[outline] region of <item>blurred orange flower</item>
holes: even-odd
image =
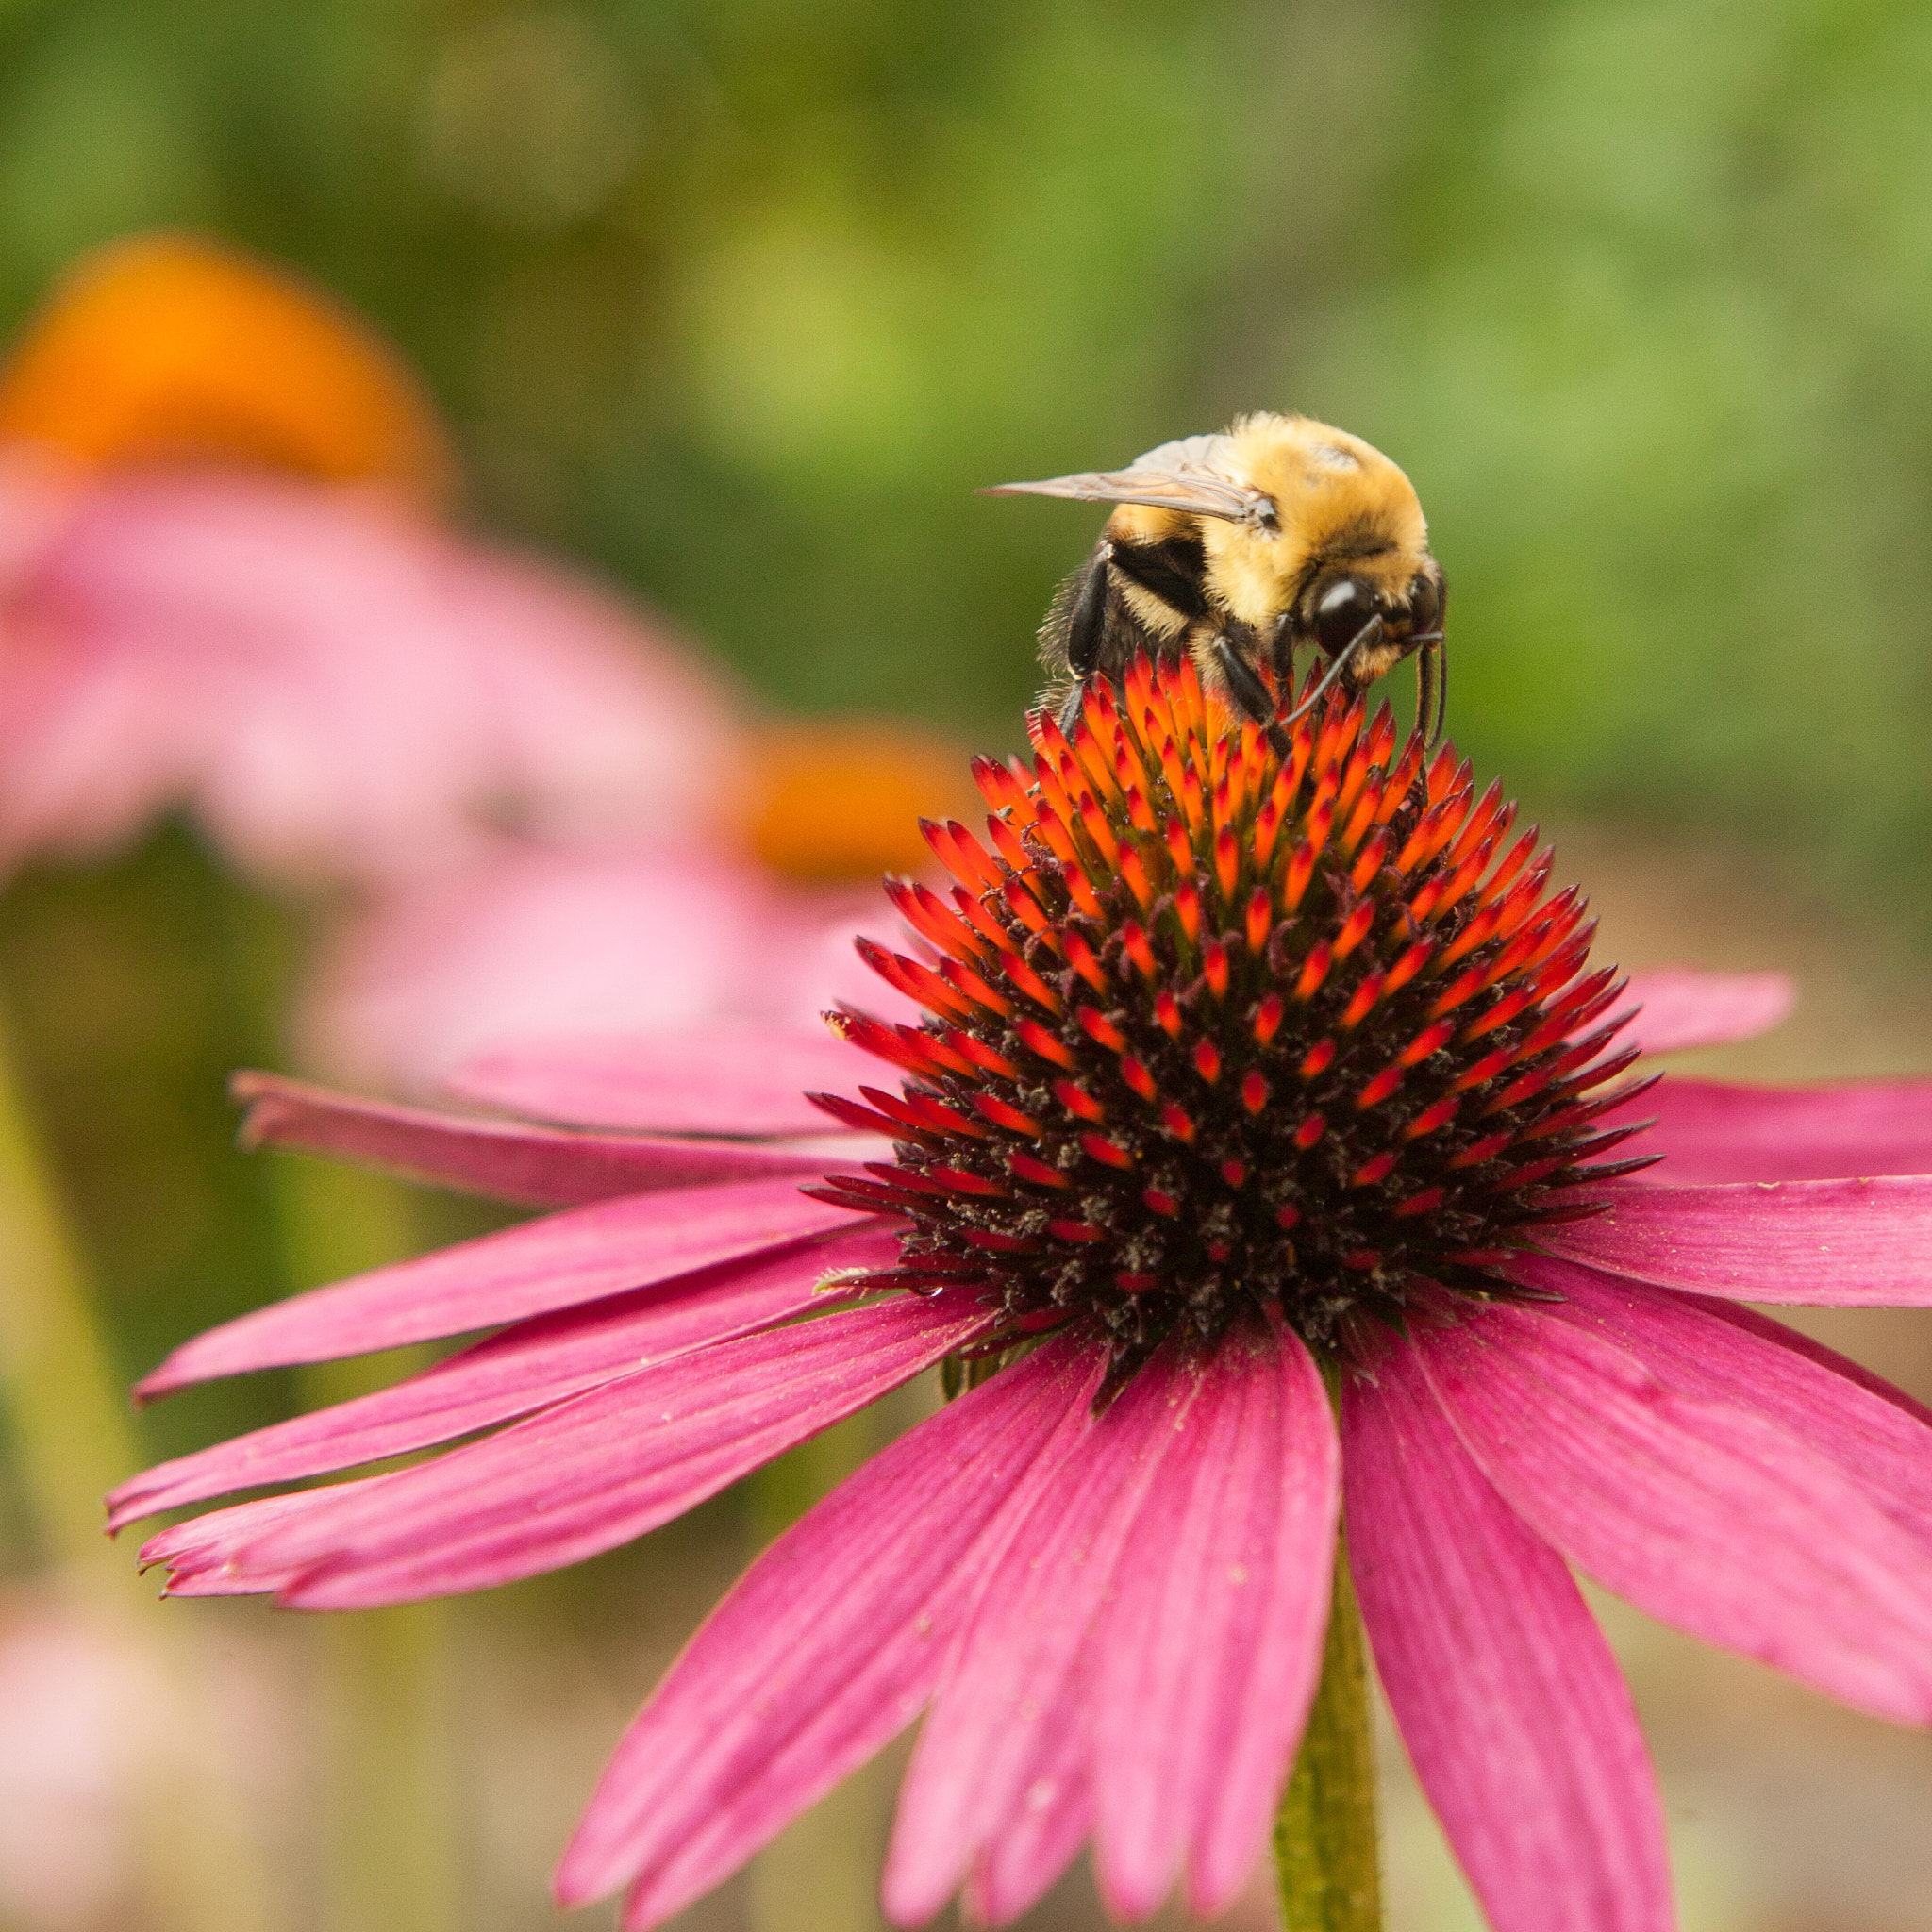
[[[461,540],[428,512],[449,495],[453,468],[436,416],[394,355],[343,310],[289,278],[208,242],[164,237],[116,243],[75,268],[0,373],[0,867],[44,852],[92,853],[134,837],[158,813],[185,807],[228,858],[278,881],[369,883],[446,867],[509,824],[568,838],[675,831],[697,815],[714,761],[733,762],[737,707],[724,680],[636,612],[565,574]]]
[[[918,828],[920,817],[973,809],[977,802],[963,785],[958,749],[942,740],[877,719],[832,719],[773,725],[758,733],[750,762],[756,778],[743,811],[745,840],[755,856],[770,869],[791,879],[870,879],[886,871],[924,871],[931,859]]]
[[[404,363],[382,341],[326,295],[267,265],[194,236],[158,235],[122,240],[83,258],[58,285],[0,370],[0,438],[43,445],[91,469],[141,463],[239,459],[328,481],[382,481],[425,506],[441,505],[454,494],[456,468],[437,414]]]

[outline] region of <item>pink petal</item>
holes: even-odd
[[[450,543],[446,566],[464,592],[458,619],[484,668],[497,752],[508,766],[511,797],[530,801],[518,822],[541,836],[572,841],[608,838],[623,829],[661,842],[705,835],[712,825],[719,783],[744,756],[732,693],[707,655],[670,634],[659,620],[555,560]]]
[[[239,1574],[230,1564],[231,1551],[249,1537],[299,1519],[313,1505],[313,1491],[261,1498],[184,1522],[152,1536],[138,1554],[142,1571],[165,1565],[169,1572],[162,1594],[176,1597],[258,1594],[281,1589],[293,1580],[294,1572],[280,1575]],[[394,1482],[394,1474],[370,1479],[370,1484]]]
[[[305,1608],[358,1608],[482,1589],[576,1562],[671,1521],[755,1468],[903,1383],[968,1341],[995,1319],[972,1294],[920,1300],[904,1297],[728,1341],[605,1383],[483,1440],[391,1476],[307,1492],[308,1509],[230,1549],[227,1561],[238,1575],[297,1576],[280,1589],[282,1602]]]
[[[1476,1470],[1429,1391],[1418,1358],[1406,1343],[1392,1343],[1375,1362],[1373,1380],[1353,1376],[1343,1386],[1342,1432],[1347,1529],[1354,1572],[1379,1675],[1419,1777],[1495,1932],[1668,1932],[1674,1925],[1658,1791],[1627,1692],[1616,1664],[1560,1558],[1527,1529]]]
[[[825,1232],[853,1228],[851,1213],[802,1196],[790,1180],[763,1180],[619,1199],[569,1210],[319,1289],[242,1317],[183,1344],[135,1389],[143,1401],[200,1381],[274,1366],[325,1360],[474,1331],[654,1284]]]
[[[1606,1191],[1608,1210],[1593,1218],[1543,1231],[1542,1245],[1575,1260],[1653,1284],[1759,1302],[1847,1306],[1921,1306],[1932,1302],[1932,1177],[1885,1177],[1684,1187],[1624,1186]]]
[[[287,1147],[357,1160],[416,1178],[531,1207],[570,1205],[630,1194],[783,1174],[820,1174],[834,1165],[891,1158],[884,1138],[846,1135],[784,1144],[675,1139],[537,1128],[439,1113],[346,1095],[269,1074],[250,1072],[234,1076],[230,1091],[247,1107],[242,1132],[243,1144]]]
[[[1631,974],[1626,996],[1643,1008],[1620,1038],[1620,1045],[1639,1042],[1646,1053],[1657,1054],[1749,1040],[1775,1026],[1787,1017],[1796,1002],[1796,987],[1787,975],[1774,971],[1723,974],[1682,968],[1660,968]]]
[[[262,1429],[156,1467],[124,1484],[108,1497],[110,1533],[144,1516],[242,1489],[296,1480],[447,1441],[525,1414],[630,1372],[767,1325],[824,1303],[821,1283],[832,1270],[891,1266],[898,1252],[895,1234],[863,1231],[572,1308],[515,1325],[392,1387]]]
[[[1123,1918],[1143,1918],[1160,1904],[1188,1853],[1190,1907],[1198,1917],[1218,1914],[1239,1892],[1264,1843],[1319,1675],[1340,1491],[1340,1453],[1326,1391],[1307,1348],[1287,1332],[1248,1349],[1230,1340],[1204,1372],[1203,1387],[1179,1441],[1159,1465],[1124,1552],[1094,1646],[1098,1660],[1093,1773],[1099,1809],[1098,1874],[1110,1909]]]
[[[701,1628],[620,1744],[561,1861],[555,1887],[562,1904],[580,1905],[630,1882],[625,1924],[652,1927],[709,1890],[911,1721],[930,1695],[950,1641],[1014,1521],[1089,1424],[1085,1409],[1101,1368],[1095,1354],[1054,1341],[957,1401],[880,1453],[761,1555]]]
[[[1538,1286],[1563,1298],[1544,1309],[1549,1316],[1593,1331],[1634,1354],[1674,1391],[1744,1407],[1776,1421],[1870,1487],[1874,1499],[1908,1526],[1932,1532],[1932,1411],[1891,1384],[1784,1324],[1736,1303],[1651,1288],[1549,1257],[1537,1257],[1525,1273]]]
[[[1031,1756],[1019,1775],[1020,1805],[967,1874],[962,1891],[963,1913],[969,1923],[991,1927],[1005,1926],[1036,1905],[1065,1872],[1092,1830],[1093,1805],[1090,1771],[1092,1750],[1090,1718],[1093,1641],[1091,1637],[1078,1661],[1064,1680],[1055,1705],[1031,1729]]]
[[[1462,1326],[1418,1337],[1416,1350],[1465,1444],[1508,1503],[1583,1569],[1661,1621],[1784,1670],[1858,1707],[1904,1723],[1932,1722],[1932,1503],[1923,1430],[1885,1404],[1692,1309],[1624,1300],[1576,1278],[1568,1284],[1583,1300],[1574,1314],[1500,1306],[1476,1311]],[[1706,1351],[1693,1364],[1666,1359],[1685,1348]],[[1753,1394],[1751,1368],[1766,1375],[1762,1395]]]
[[[883,1893],[888,1915],[903,1924],[921,1924],[941,1907],[980,1856],[1025,1808],[1024,1774],[1042,1751],[1043,1724],[1058,1705],[1157,1467],[1191,1423],[1203,1377],[1169,1348],[1145,1366],[1077,1445],[1053,1485],[1022,1524],[986,1587],[969,1629],[957,1645],[907,1774],[885,1870]]]
[[[450,1079],[451,1090],[468,1099],[538,1119],[609,1128],[737,1135],[823,1135],[828,1117],[803,1098],[807,1091],[846,1091],[876,1073],[878,1063],[819,1026],[768,1028],[685,1029],[676,1034],[559,1040],[494,1051],[465,1063]]]
[[[1668,1185],[1817,1179],[1862,1175],[1932,1174],[1932,1081],[1857,1082],[1786,1089],[1755,1088],[1671,1076],[1603,1123],[1614,1126],[1621,1116],[1654,1117],[1657,1124],[1642,1137],[1641,1150],[1669,1157],[1649,1177]]]
[[[1857,1362],[1804,1334],[1744,1305],[1677,1291],[1674,1298],[1799,1356],[1853,1383],[1927,1426],[1932,1428],[1932,1408]]]

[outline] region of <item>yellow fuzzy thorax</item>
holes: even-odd
[[[1204,541],[1216,591],[1232,615],[1259,626],[1282,611],[1311,558],[1346,549],[1356,557],[1357,573],[1372,579],[1386,574],[1392,589],[1406,582],[1426,548],[1426,523],[1415,491],[1402,469],[1360,438],[1306,417],[1261,412],[1237,419],[1229,433],[1238,453],[1229,470],[1269,495],[1278,508],[1275,529],[1126,504],[1115,510],[1109,527],[1120,537],[1150,542],[1191,527]]]
[[[1391,585],[1406,581],[1426,546],[1426,523],[1417,495],[1405,472],[1371,445],[1343,430],[1302,417],[1261,414],[1241,418],[1232,427],[1239,474],[1270,495],[1277,505],[1278,525],[1273,532],[1211,519],[1202,519],[1202,534],[1217,588],[1232,614],[1257,625],[1282,609],[1311,558],[1359,545],[1357,572],[1374,578],[1378,561],[1391,572]]]

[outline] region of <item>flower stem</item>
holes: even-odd
[[[45,1556],[73,1606],[153,1658],[190,1723],[208,1732],[208,1675],[177,1626],[155,1608],[129,1553],[103,1536],[102,1496],[142,1462],[117,1370],[99,1324],[90,1277],[37,1138],[15,1065],[8,1016],[0,1010],[0,1383],[22,1483]],[[134,1797],[145,1891],[156,1926],[253,1932],[273,1919],[267,1877],[230,1770],[212,1741],[202,1752],[182,1752],[154,1762]]]
[[[129,1412],[95,1316],[90,1284],[26,1114],[7,1036],[0,1030],[0,1366],[23,1480],[47,1556],[72,1575],[124,1588],[133,1566],[102,1535],[102,1496],[140,1464]]]
[[[1382,1924],[1374,1758],[1363,1633],[1344,1541],[1338,1537],[1333,1592],[1321,1680],[1293,1774],[1275,1822],[1275,1851],[1285,1932],[1378,1932]]]
[[[446,1605],[431,1603],[323,1617],[315,1633],[323,1680],[325,1861],[321,1921],[327,1932],[456,1932],[461,1913]],[[300,1157],[277,1157],[276,1192],[285,1257],[293,1286],[307,1287],[404,1257],[419,1246],[407,1193],[387,1177]],[[308,1403],[330,1404],[368,1392],[421,1363],[391,1357],[328,1363],[303,1370],[300,1385]]]

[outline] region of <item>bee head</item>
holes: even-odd
[[[1359,685],[1374,681],[1424,641],[1440,635],[1446,593],[1442,572],[1426,554],[1419,559],[1395,556],[1357,558],[1316,574],[1306,591],[1283,620],[1284,633],[1294,641],[1313,641],[1331,662],[1375,620],[1380,620],[1379,633],[1357,649],[1349,675]]]

